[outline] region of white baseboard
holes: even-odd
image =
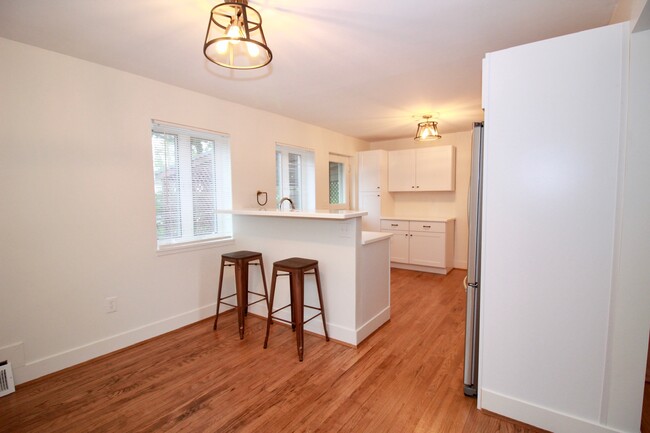
[[[328,334],[330,338],[349,345],[356,346],[386,322],[390,319],[390,305],[383,310],[356,330],[338,325],[334,324],[328,322]],[[305,326],[305,330],[316,334],[323,335],[322,328],[322,323],[315,321],[309,323]]]
[[[357,345],[390,319],[390,306],[388,306],[360,327],[357,329],[356,336]]]
[[[480,391],[482,409],[528,424],[537,427],[557,433],[625,433],[619,430],[568,414],[559,412],[524,401],[520,400],[483,388]]]
[[[353,329],[334,324],[328,322],[327,325],[329,338],[351,345],[356,345],[356,333]],[[305,330],[320,335],[324,335],[322,328],[322,323],[319,318],[310,322],[305,325]]]
[[[20,342],[14,343],[6,346],[0,347],[0,361],[6,361],[11,362],[14,369],[22,366],[25,364],[24,349],[24,345],[22,341]]]
[[[424,272],[446,275],[452,268],[447,269],[443,268],[426,266],[391,262],[390,264],[391,268],[410,270]]]
[[[328,321],[327,324],[329,337],[334,340],[350,345],[355,346],[361,341],[359,338],[359,330],[332,323]],[[324,336],[321,318],[319,317],[307,323],[304,328],[307,331],[319,335]],[[267,313],[266,309],[267,308],[259,304],[252,306],[249,310],[249,312],[253,312],[261,317],[265,317]],[[285,310],[285,311],[277,315],[286,320],[290,320],[289,310]]]
[[[216,302],[197,309],[174,316],[133,329],[68,350],[39,359],[27,362],[18,368],[14,367],[14,377],[16,384],[23,383],[112,352],[196,322],[215,314]]]
[[[214,303],[200,308],[139,327],[102,339],[36,360],[26,362],[18,367],[14,366],[14,378],[16,384],[20,384],[118,350],[196,322],[214,315],[216,304]],[[390,318],[390,307],[388,307],[357,330],[328,323],[328,330],[330,338],[355,346]],[[322,335],[322,324],[312,321],[305,326],[306,330]],[[227,311],[223,308],[220,312]]]

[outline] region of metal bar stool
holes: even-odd
[[[240,339],[244,339],[245,321],[245,317],[248,311],[249,306],[265,300],[268,309],[269,305],[268,300],[268,294],[263,262],[262,254],[258,252],[248,251],[237,251],[223,254],[221,260],[221,267],[218,290],[218,297],[215,320],[212,330],[216,330],[218,321],[220,304],[224,304],[236,308],[237,312]],[[264,290],[264,294],[250,291],[248,287],[248,276],[249,264],[259,266],[261,273]],[[223,274],[225,266],[234,266],[236,293],[228,296],[222,297]],[[237,298],[237,305],[234,305],[224,301],[224,300],[234,296]],[[260,297],[260,299],[249,303],[248,298],[249,293]],[[250,263],[258,260],[259,263]]]
[[[264,347],[266,350],[269,338],[270,326],[274,319],[280,321],[291,324],[296,333],[296,338],[299,360],[303,362],[304,342],[304,324],[320,315],[322,319],[326,341],[330,341],[327,331],[318,264],[317,260],[295,257],[275,262],[274,262],[270,297],[265,340]],[[273,306],[277,276],[290,276],[290,304],[273,311]],[[316,284],[320,307],[309,306],[304,304],[304,276],[311,274],[315,275]],[[291,320],[288,321],[274,315],[276,313],[291,306]],[[315,315],[304,321],[304,308],[308,308],[319,311]],[[278,272],[287,272],[283,274],[278,274]]]

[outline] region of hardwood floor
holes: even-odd
[[[311,335],[305,335],[305,359],[301,364],[297,358],[294,336],[288,327],[273,325],[268,349],[262,349],[266,322],[252,316],[248,321],[245,340],[239,340],[235,314],[227,313],[220,319],[218,332],[212,332],[212,318],[20,386],[15,393],[0,399],[0,432],[148,432],[171,431],[204,432],[440,432],[534,432],[538,430],[476,411],[476,399],[465,397],[462,390],[464,323],[464,271],[456,270],[445,276],[393,269],[391,286],[392,320],[355,349]]]

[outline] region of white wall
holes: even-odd
[[[479,401],[482,408],[556,432],[638,432],[650,309],[648,303],[648,272],[640,270],[648,256],[647,133],[643,127],[648,117],[647,42],[639,45],[643,65],[634,74],[643,74],[631,88],[630,105],[636,100],[639,107],[630,112],[630,126],[637,131],[626,142],[628,27],[626,23],[592,30],[493,53],[487,56],[484,84],[487,88],[485,150],[483,263]]]
[[[455,229],[454,268],[467,269],[468,228],[467,217],[467,203],[471,158],[471,131],[456,133],[444,134],[441,139],[426,145],[416,142],[410,138],[374,142],[370,143],[371,149],[398,150],[441,145],[452,145],[456,147],[456,187],[454,192],[396,192],[388,193],[392,196],[393,215],[384,215],[382,216],[411,217],[444,216],[456,218]]]
[[[606,379],[606,391],[603,399],[602,422],[625,431],[638,431],[642,409],[650,317],[650,267],[647,262],[650,257],[650,201],[647,196],[650,183],[650,150],[647,123],[650,116],[650,30],[631,34],[630,66],[627,140],[624,159],[625,175],[621,192],[620,237],[620,258],[617,265],[618,275],[614,282],[616,289],[613,294],[610,315],[610,330]]]
[[[150,129],[152,118],[231,134],[233,171],[233,203],[235,207],[256,207],[256,190],[268,191],[271,198],[275,195],[274,143],[278,142],[315,149],[316,155],[317,208],[328,206],[328,152],[351,155],[368,148],[367,143],[280,116],[238,105],[88,62],[0,38],[0,162],[0,195],[2,202],[0,222],[0,355],[11,359],[19,383],[212,315],[215,301],[219,254],[237,245],[157,256]],[[118,296],[118,312],[104,314],[104,298]]]

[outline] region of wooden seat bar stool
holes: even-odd
[[[330,341],[327,331],[318,264],[317,260],[295,257],[287,259],[274,262],[268,314],[264,348],[267,348],[270,330],[270,326],[273,320],[276,320],[291,324],[296,333],[296,339],[299,361],[303,361],[304,345],[304,324],[321,315],[326,341]],[[273,304],[275,295],[276,281],[278,276],[289,276],[290,296],[290,304],[284,306],[273,311]],[[320,307],[315,307],[304,304],[304,275],[315,275],[317,291]],[[289,307],[291,307],[291,320],[289,321],[278,317],[274,314]],[[304,321],[304,308],[308,308],[319,312]],[[286,272],[282,274],[278,274],[278,272]]]
[[[244,339],[245,323],[245,317],[248,311],[248,306],[264,301],[269,308],[267,287],[262,256],[260,252],[247,251],[243,250],[223,254],[221,260],[221,267],[218,290],[218,296],[215,321],[214,320],[213,330],[217,330],[217,324],[219,316],[219,309],[222,304],[236,308],[237,312],[240,339]],[[249,265],[255,265],[260,267],[261,274],[264,290],[264,294],[250,291],[248,285],[248,277]],[[236,293],[228,296],[222,297],[222,292],[224,268],[234,265]],[[237,304],[233,305],[223,300],[236,296]],[[249,293],[261,297],[253,302],[249,302]]]

